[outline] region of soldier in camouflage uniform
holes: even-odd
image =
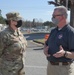
[[[6,15],[7,19],[6,22],[8,25],[8,26],[5,30],[0,33],[0,75],[25,75],[24,68],[24,63],[25,49],[27,45],[27,42],[23,35],[20,31],[19,28],[22,24],[22,19],[20,15],[18,14],[20,13],[12,12],[11,13],[7,13]]]

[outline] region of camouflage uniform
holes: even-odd
[[[25,75],[24,68],[24,58],[25,54],[24,56],[25,52],[25,49],[27,45],[27,42],[23,35],[20,31],[20,30],[15,31],[17,30],[13,31],[15,30],[13,30],[9,27],[7,28],[3,31],[0,33],[0,75]]]

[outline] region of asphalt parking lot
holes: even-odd
[[[46,75],[46,71],[47,61],[45,55],[43,53],[43,45],[34,43],[35,42],[29,41],[28,42],[28,46],[26,50],[26,59],[25,63],[26,61],[25,67],[26,75]]]

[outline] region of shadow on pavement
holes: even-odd
[[[35,50],[43,50],[43,48],[35,48],[37,49],[32,49]]]

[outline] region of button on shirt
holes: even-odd
[[[62,45],[62,47],[63,47],[65,51],[69,51],[74,52],[74,27],[73,29],[70,25],[66,25],[60,30],[57,29],[59,28],[56,28],[52,30],[48,39],[46,42],[46,45],[49,46],[48,53],[49,54],[52,56],[48,57],[47,58],[48,61],[51,61],[58,62],[56,61],[61,62],[69,62],[73,60],[71,59],[63,57],[57,58],[56,58],[52,55],[60,50],[59,47],[60,49],[60,45]]]

